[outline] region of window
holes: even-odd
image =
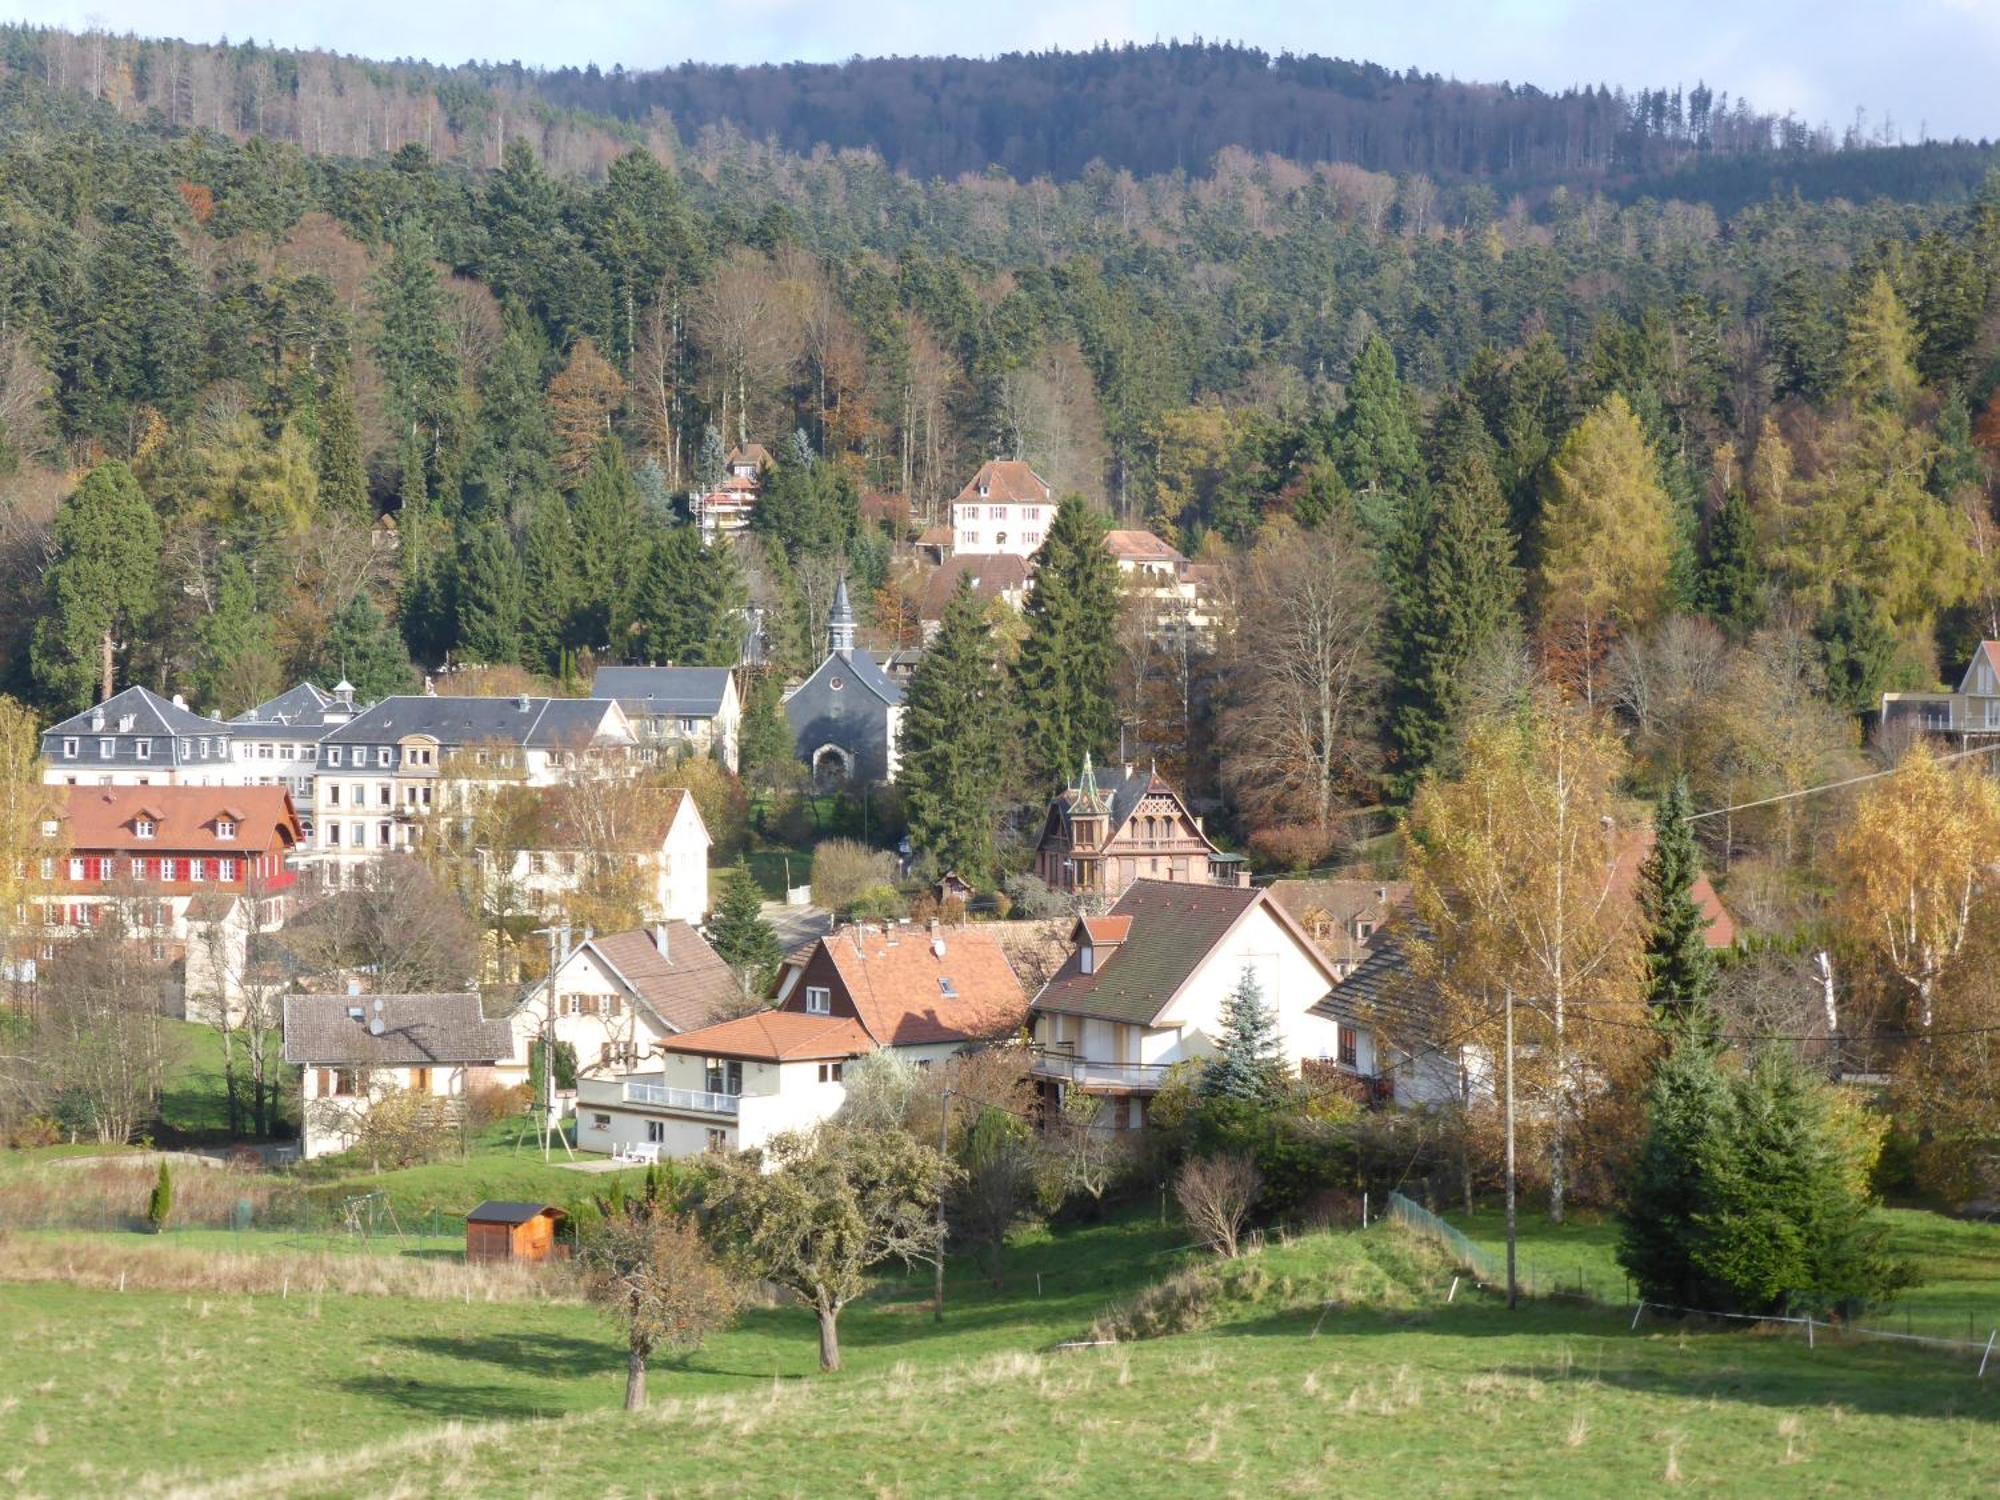
[[[216,838],[223,840],[233,840],[236,835],[236,825],[232,820],[224,819],[218,819],[215,826]]]
[[[256,746],[256,755],[258,759],[268,760],[272,758],[273,746],[267,742]]]
[[[728,1134],[726,1130],[721,1128],[711,1127],[706,1130],[706,1149],[710,1152],[725,1152],[728,1148]]]
[[[225,858],[220,861],[218,879],[224,882],[234,882],[237,878],[237,871],[238,861],[232,858]]]
[[[960,534],[960,545],[968,547],[978,546],[979,534],[975,528],[970,530],[962,530]]]
[[[384,822],[378,825],[378,845],[383,848],[391,847],[392,841],[392,827],[390,823]]]
[[[821,1083],[838,1082],[842,1081],[843,1071],[843,1064],[839,1062],[823,1062],[818,1065],[818,1081]]]
[[[663,1144],[665,1140],[664,1122],[649,1119],[646,1123],[646,1136],[648,1144]]]
[[[1025,513],[1025,520],[1032,522],[1040,522],[1042,512],[1040,507],[1029,507]]]
[[[154,821],[146,818],[139,818],[134,821],[134,834],[137,838],[150,839],[156,836],[156,825]]]
[[[151,744],[151,739],[142,737],[135,740],[134,745],[136,758],[140,760],[150,760]]]
[[[65,738],[62,743],[62,756],[67,759],[74,759],[78,756],[79,742],[76,738]]]
[[[115,744],[115,740],[108,738],[101,738],[99,742],[99,754],[101,759],[113,759]]]
[[[1022,539],[1024,544],[1033,545],[1038,545],[1043,541],[1042,533],[1038,531],[1029,531],[1023,533]]]
[[[1338,1031],[1338,1054],[1340,1063],[1351,1068],[1358,1065],[1358,1033],[1352,1028],[1342,1024]]]
[[[596,1010],[599,1017],[607,1018],[615,1017],[620,1013],[621,1003],[619,997],[612,995],[604,995],[597,998]]]
[[[44,857],[40,863],[40,877],[44,880],[53,880],[55,876],[55,860],[51,857]]]
[[[318,1094],[323,1097],[353,1097],[356,1092],[356,1075],[352,1069],[320,1069]]]
[[[341,784],[336,781],[329,781],[326,788],[327,796],[326,800],[329,807],[339,807],[341,802]]]
[[[611,1123],[611,1116],[603,1113],[592,1113],[592,1128],[600,1131],[609,1130]]]
[[[742,1061],[710,1058],[705,1061],[705,1077],[707,1092],[739,1097],[742,1090]]]
[[[327,835],[327,842],[329,847],[341,847],[341,825],[336,822],[331,822],[326,825]],[[332,799],[337,804],[337,796]]]
[[[143,858],[135,858],[130,861],[130,875],[133,880],[142,882],[147,879],[147,869],[148,861]]]
[[[68,862],[69,873],[68,877],[71,882],[82,882],[85,878],[85,860],[79,857],[72,857]]]
[[[378,747],[377,756],[377,765],[381,767],[389,767],[393,761],[393,750],[389,746]]]
[[[943,976],[939,976],[938,983],[942,999],[958,999],[957,993],[950,978]]]
[[[392,790],[392,785],[388,783],[377,783],[377,805],[381,807],[390,807],[393,801]]]
[[[192,883],[202,883],[206,880],[207,862],[199,859],[189,860],[189,878]]]
[[[680,721],[680,732],[684,735],[692,735],[699,732],[703,722],[700,718],[683,716]]]
[[[806,1010],[808,1014],[830,1015],[830,990],[825,986],[808,986],[806,990]]]
[[[582,997],[576,993],[561,997],[560,1005],[561,1013],[570,1016],[580,1016],[582,1012]]]
[[[340,766],[342,762],[343,750],[341,746],[331,745],[326,748],[326,764],[330,766]]]
[[[1007,510],[1004,505],[990,505],[988,509],[988,519],[997,520],[1006,520]]]
[[[199,751],[199,757],[207,760],[210,756],[210,741],[208,737],[203,737],[198,741]]]

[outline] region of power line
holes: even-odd
[[[1905,761],[1889,768],[1730,806],[1706,810],[1688,815],[1685,821],[1693,822],[1741,811],[1762,807],[1863,784],[1896,775],[1907,769],[1909,763]],[[1949,764],[1969,757],[1989,754],[2000,750],[2000,740],[1991,744],[1936,757],[1936,764]]]

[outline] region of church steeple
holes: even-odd
[[[850,606],[845,575],[838,581],[828,625],[828,643],[831,654],[851,652],[855,644],[856,622]]]

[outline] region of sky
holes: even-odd
[[[419,0],[85,0],[69,4],[14,0],[13,19],[211,41],[225,36],[381,58],[420,57],[449,64],[474,58],[644,68],[683,62],[837,61],[853,55],[973,55],[1200,36],[1422,69],[1468,80],[1526,82],[1549,88],[1600,82],[1635,87],[1703,82],[1762,108],[1845,129],[1861,108],[1871,135],[1888,123],[1896,136],[2000,138],[2000,0],[1400,0],[1236,0],[1225,6],[1188,0],[781,0],[627,0]]]

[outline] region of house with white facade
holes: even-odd
[[[722,473],[711,483],[699,487],[689,495],[689,514],[705,545],[740,534],[749,528],[766,474],[775,466],[769,452],[759,443],[749,443],[732,450],[725,459]]]
[[[283,1008],[283,1058],[302,1072],[302,1153],[307,1159],[348,1149],[360,1139],[369,1113],[396,1094],[412,1094],[434,1103],[439,1119],[454,1118],[471,1092],[495,1082],[493,1070],[510,1057],[514,1037],[507,1021],[485,1019],[477,992],[362,996],[287,995]]]
[[[734,672],[727,668],[629,666],[599,668],[592,679],[591,697],[614,700],[620,705],[638,738],[639,757],[644,763],[695,755],[712,757],[734,773],[738,768],[738,748],[742,706]]]
[[[956,556],[1009,554],[1023,558],[1032,557],[1040,548],[1057,510],[1051,487],[1027,463],[1016,460],[995,460],[986,463],[953,501],[952,551]]]
[[[314,847],[315,798],[320,739],[357,716],[353,685],[342,679],[330,693],[307,681],[230,719],[232,754],[247,774],[245,784],[282,786],[289,791],[305,832],[308,852]]]
[[[559,912],[568,898],[593,879],[631,874],[640,914],[645,920],[700,923],[709,911],[708,860],[711,841],[692,796],[684,789],[622,788],[600,796],[590,787],[523,788],[528,804],[516,825],[518,846],[501,851],[483,848],[474,851],[490,887],[510,883],[519,903],[537,911]]]
[[[1129,607],[1139,610],[1149,636],[1160,641],[1182,637],[1205,641],[1213,637],[1216,620],[1205,571],[1157,535],[1142,529],[1111,529],[1105,534],[1105,545],[1119,571]]]
[[[570,1046],[580,1079],[628,1073],[655,1060],[657,1044],[684,1033],[700,1030],[742,1008],[745,996],[735,974],[693,926],[683,921],[662,921],[645,928],[604,935],[585,934],[573,948],[565,933],[553,975],[528,987],[509,1019],[514,1049],[502,1072],[510,1084],[528,1081],[531,1049],[542,1037]]]
[[[56,785],[238,786],[255,783],[256,771],[237,760],[232,751],[236,728],[190,710],[178,694],[171,701],[139,685],[125,689],[44,731],[41,738],[45,783]]]
[[[1286,1064],[1293,1073],[1312,1062],[1365,1080],[1378,1069],[1373,1037],[1357,1016],[1328,1015],[1321,1009],[1339,978],[1332,960],[1265,889],[1139,879],[1130,886],[1107,915],[1079,918],[1072,931],[1073,952],[1032,1003],[1033,1072],[1051,1104],[1071,1089],[1105,1096],[1112,1106],[1102,1116],[1108,1129],[1140,1129],[1170,1069],[1215,1056],[1225,1002],[1249,974],[1275,1017]]]

